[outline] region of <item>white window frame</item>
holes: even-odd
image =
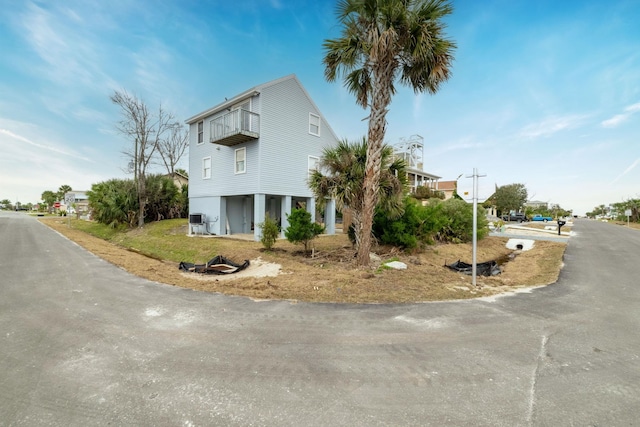
[[[320,116],[310,112],[309,115],[309,134],[316,136],[320,136],[321,126],[321,121]],[[314,132],[312,127],[313,127],[317,128],[317,132]]]
[[[314,171],[319,170],[319,165],[320,159],[318,156],[308,155],[308,178],[310,179],[312,174]]]
[[[204,121],[202,120],[198,122],[197,123],[197,145],[200,145],[204,143]]]
[[[242,147],[244,148],[235,149],[234,154],[234,173],[237,174],[242,174],[246,173],[247,165],[246,147]],[[241,151],[243,154],[243,158],[240,162],[238,159],[238,155]],[[240,164],[243,166],[242,169],[238,169]]]
[[[207,156],[209,157],[204,157],[202,160],[202,179],[210,179],[211,177],[212,167],[211,156]],[[207,163],[208,160],[208,168],[206,167]]]

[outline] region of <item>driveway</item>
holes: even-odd
[[[557,284],[520,294],[484,300],[398,305],[348,305],[266,302],[199,292],[149,282],[132,276],[99,259],[25,214],[0,212],[0,426],[43,425],[66,426],[108,425],[227,426],[426,425],[483,426],[637,425],[640,402],[640,291],[637,273],[640,233],[621,226],[578,220],[565,255],[566,265]]]

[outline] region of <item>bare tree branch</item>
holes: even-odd
[[[167,135],[167,137],[159,141],[158,148],[158,152],[168,173],[173,177],[175,173],[175,167],[184,155],[188,145],[189,134],[187,129],[179,123],[175,123],[170,129]]]
[[[125,91],[115,91],[110,97],[111,101],[121,108],[121,119],[115,128],[132,142],[133,148],[122,151],[133,163],[134,178],[137,187],[139,203],[138,226],[144,225],[144,215],[147,198],[145,184],[146,170],[165,135],[177,123],[172,113],[166,112],[160,104],[157,114],[151,113],[144,101]]]

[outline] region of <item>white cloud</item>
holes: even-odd
[[[474,140],[472,137],[466,137],[459,140],[433,147],[428,147],[429,150],[432,157],[437,158],[443,156],[447,153],[454,151],[461,151],[467,153],[474,150],[479,149],[483,149],[487,148],[490,144],[485,143]]]
[[[637,104],[633,104],[625,108],[625,111],[628,112],[635,112],[640,111],[640,103],[635,103]]]
[[[78,190],[89,190],[92,183],[98,182],[120,174],[109,159],[102,153],[98,153],[90,158],[82,155],[63,145],[49,139],[45,139],[46,131],[28,123],[12,121],[0,118],[0,126],[6,125],[12,129],[0,127],[0,150],[3,154],[0,158],[0,198],[16,199],[22,202],[37,202],[40,198],[41,193],[46,190],[56,190],[60,185],[67,184]],[[36,135],[42,135],[41,139]]]
[[[25,143],[42,150],[46,150],[55,153],[60,154],[93,163],[94,161],[88,158],[72,152],[50,145],[48,145],[37,143],[25,137],[16,134],[6,129],[0,128],[0,134],[7,136],[12,139],[21,142]],[[10,143],[6,138],[0,138],[0,146],[8,147]]]
[[[108,47],[96,30],[96,22],[80,18],[76,12],[66,8],[57,9],[52,5],[50,11],[30,3],[25,11],[16,21],[18,32],[43,62],[34,62],[26,71],[38,78],[44,77],[65,91],[81,92],[84,87],[94,92],[102,93],[105,86],[109,87],[115,84],[105,71],[111,64],[113,58],[104,57],[104,52],[108,51]]]
[[[638,158],[610,183],[613,184],[620,180],[621,178],[630,172],[639,164],[640,164],[640,158]]]
[[[625,108],[623,113],[615,115],[609,119],[605,120],[601,122],[601,126],[607,128],[611,128],[616,127],[628,120],[635,113],[640,111],[640,103],[635,103]]]
[[[607,120],[602,121],[601,124],[603,127],[608,128],[616,127],[620,124],[627,120],[629,116],[629,114],[618,114]]]
[[[557,117],[551,117],[537,123],[533,123],[524,127],[520,133],[521,137],[532,139],[540,137],[548,137],[554,134],[562,131],[576,128],[582,125],[586,118],[584,115],[569,115],[571,116]]]

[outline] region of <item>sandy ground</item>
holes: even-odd
[[[256,278],[271,277],[275,277],[281,274],[281,265],[276,263],[266,262],[259,257],[250,261],[250,265],[245,269],[236,273],[230,274],[203,274],[183,272],[181,275],[186,278],[194,279],[202,281],[219,281],[232,280],[251,277]]]

